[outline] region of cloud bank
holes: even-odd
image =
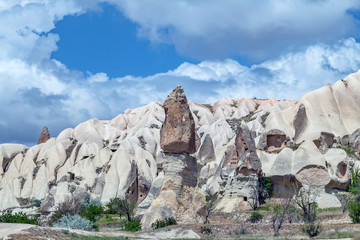
[[[321,42],[331,44],[342,38],[358,37],[358,21],[353,16],[360,6],[360,2],[356,0],[296,0],[282,0],[274,1],[252,0],[229,0],[225,1],[211,0],[201,0],[197,1],[187,0],[172,1],[160,0],[150,0],[146,1],[136,0],[109,0],[134,21],[139,24],[139,35],[149,39],[155,43],[163,42],[173,44],[181,54],[199,59],[215,58],[242,55],[259,61],[307,46]]]
[[[48,126],[52,136],[56,136],[63,129],[74,126],[91,118],[110,119],[121,113],[127,108],[139,107],[153,101],[163,101],[171,90],[179,84],[184,87],[189,99],[202,103],[216,101],[224,97],[247,97],[289,99],[298,99],[305,93],[329,83],[333,83],[360,68],[360,44],[352,36],[357,22],[349,12],[357,7],[355,1],[318,1],[299,1],[295,4],[291,1],[260,1],[228,1],[216,5],[214,1],[147,1],[140,4],[138,0],[124,1],[106,1],[115,5],[131,19],[139,24],[139,35],[147,38],[157,44],[163,42],[175,45],[181,54],[204,59],[197,64],[185,63],[166,72],[144,77],[132,76],[120,76],[111,79],[106,73],[82,73],[69,68],[55,59],[50,59],[50,54],[57,49],[57,43],[62,37],[48,32],[55,28],[55,23],[67,15],[77,15],[99,9],[98,1],[66,0],[62,1],[18,0],[16,1],[0,1],[0,22],[5,23],[0,26],[0,143],[15,142],[31,145],[35,144],[44,124]],[[264,59],[248,67],[231,58],[232,54],[248,55],[252,58]],[[165,13],[163,18],[158,17],[160,12]],[[220,60],[208,60],[215,56]],[[314,16],[317,9],[320,17]],[[305,3],[313,7],[309,9]]]

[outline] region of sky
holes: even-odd
[[[44,125],[48,126],[51,136],[55,137],[63,130],[92,118],[111,119],[128,109],[142,106],[154,101],[164,101],[167,95],[178,85],[183,85],[188,99],[201,103],[210,103],[225,97],[241,98],[248,97],[298,100],[306,93],[329,83],[333,83],[360,69],[360,0],[279,0],[275,1],[261,0],[172,0],[0,0],[0,143],[19,143],[31,146],[35,144]]]

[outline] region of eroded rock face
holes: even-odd
[[[331,178],[328,172],[324,167],[320,166],[308,165],[302,169],[295,175],[297,179],[298,180],[303,184],[309,185],[312,186],[324,186],[328,184],[330,182]],[[346,165],[345,167],[345,172],[346,170]]]
[[[256,153],[256,149],[254,140],[249,129],[246,124],[241,124],[237,132],[235,143],[236,148],[238,155],[239,164],[236,170],[237,173],[245,174],[256,174],[261,176],[261,163],[259,158]]]
[[[160,133],[160,144],[163,151],[169,153],[186,153],[191,154],[196,151],[195,136],[195,123],[192,114],[188,105],[187,99],[183,89],[181,86],[177,86],[168,96],[163,105],[165,112],[165,120],[162,126]]]
[[[207,134],[201,146],[199,151],[198,158],[200,162],[201,165],[203,165],[207,163],[215,160],[215,155],[213,143],[211,138],[209,134]]]
[[[204,195],[197,186],[198,172],[196,159],[187,154],[166,154],[165,158],[164,169],[165,175],[163,184],[159,195],[152,203],[150,207],[146,211],[142,219],[142,224],[145,228],[149,228],[153,222],[159,219],[163,219],[167,217],[173,217],[180,223],[198,223],[204,219],[206,207],[205,197]]]
[[[47,126],[44,126],[44,127],[39,137],[38,144],[44,143],[50,139],[50,134],[48,129]]]
[[[219,186],[221,190],[217,191],[225,197],[231,197],[233,204],[239,207],[238,210],[240,209],[249,207],[249,204],[245,201],[252,199],[258,199],[259,185],[259,179],[262,175],[261,164],[260,160],[256,152],[255,143],[250,131],[244,121],[238,128],[235,140],[235,146],[227,148],[227,153],[224,157],[224,163],[231,161],[231,164],[229,164],[218,173],[223,182]],[[218,204],[217,209],[223,209],[222,205],[224,201],[220,201]]]
[[[308,121],[308,120],[305,107],[302,103],[299,107],[297,112],[294,118],[293,125],[295,132],[294,140],[296,141],[300,135],[305,129],[307,125]]]
[[[325,152],[327,149],[332,147],[334,143],[334,134],[326,132],[321,132],[320,135],[319,139],[317,139],[313,141],[316,146],[323,152]]]

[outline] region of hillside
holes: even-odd
[[[350,166],[359,166],[360,142],[360,71],[336,83],[332,86],[328,85],[304,95],[299,101],[266,99],[237,99],[225,98],[211,104],[200,104],[190,101],[188,103],[195,126],[195,152],[190,155],[196,159],[196,187],[201,194],[208,194],[217,198],[216,210],[225,213],[248,208],[247,200],[255,197],[252,186],[264,174],[274,182],[274,197],[283,197],[287,195],[292,184],[297,183],[303,186],[315,186],[317,190],[317,202],[321,208],[339,207],[340,203],[334,193],[346,191],[350,182]],[[41,211],[50,212],[60,203],[69,198],[78,197],[90,192],[91,197],[105,203],[114,197],[133,199],[138,203],[137,215],[141,216],[151,209],[152,203],[161,193],[166,175],[169,161],[161,146],[161,129],[165,120],[165,112],[161,102],[152,102],[147,105],[136,109],[129,109],[111,120],[92,119],[80,124],[73,129],[66,129],[57,136],[31,148],[17,144],[0,144],[0,210],[12,208],[20,208],[31,213],[37,209],[33,204],[35,200],[41,200]],[[349,149],[355,154],[349,154],[341,148]]]

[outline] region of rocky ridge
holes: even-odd
[[[346,190],[349,184],[349,167],[359,166],[360,144],[360,72],[353,74],[331,86],[329,85],[307,94],[298,101],[286,101],[250,99],[235,99],[225,98],[212,104],[200,104],[189,101],[184,109],[180,109],[187,98],[179,88],[174,90],[175,99],[166,100],[164,104],[153,102],[141,108],[128,110],[109,121],[92,119],[80,124],[73,129],[65,129],[56,137],[29,148],[18,144],[0,144],[0,210],[12,208],[21,208],[25,211],[35,211],[34,200],[42,200],[41,211],[53,211],[55,206],[68,198],[81,195],[88,192],[92,197],[106,203],[112,197],[129,198],[138,203],[138,214],[146,216],[146,212],[159,206],[161,200],[175,199],[164,216],[174,216],[181,221],[187,215],[201,222],[202,199],[204,194],[209,194],[220,200],[216,209],[223,212],[231,212],[248,206],[247,200],[254,197],[253,187],[264,172],[275,184],[275,196],[285,196],[294,182],[303,186],[314,185],[317,189],[319,207],[339,206],[339,202],[334,193]],[[198,197],[200,204],[191,209],[179,207],[179,202],[189,203],[186,193],[190,191]],[[166,117],[180,110],[182,118],[178,116]],[[341,148],[350,149],[354,154],[349,154]],[[179,126],[171,127],[174,122],[182,122]],[[177,134],[186,128],[185,135]],[[184,187],[181,193],[177,189]],[[179,198],[172,198],[171,193]]]

